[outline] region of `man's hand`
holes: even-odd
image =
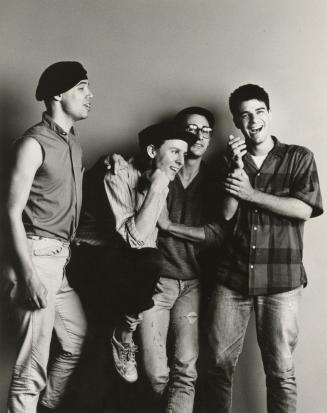
[[[167,206],[167,205],[166,201],[165,203],[162,210],[158,220],[158,227],[162,230],[168,230],[171,223],[170,219],[169,218],[169,214]]]
[[[123,321],[123,326],[129,330],[129,331],[134,332],[139,324],[142,322],[142,316],[139,314],[140,315],[136,316],[125,315]]]
[[[234,137],[233,135],[229,135],[229,140],[227,144],[227,155],[229,159],[230,159],[232,163],[232,167],[238,169],[244,169],[243,156],[247,153],[245,141],[244,139],[239,137]]]
[[[246,173],[243,169],[237,169],[233,172],[228,174],[228,176],[225,181],[224,186],[225,190],[231,195],[239,199],[247,201],[252,201],[254,195],[256,191],[252,186]]]
[[[159,169],[157,169],[150,175],[149,179],[151,184],[151,189],[155,191],[156,192],[161,192],[168,187],[170,181],[166,174]]]
[[[109,169],[113,174],[117,174],[119,171],[127,169],[128,165],[128,162],[119,154],[114,154],[110,155],[109,153],[104,159],[104,164],[108,171]]]
[[[27,306],[33,310],[38,309],[47,308],[47,296],[48,292],[45,286],[40,280],[38,276],[34,275],[32,277],[24,281],[23,282],[23,288],[22,295],[24,302]]]

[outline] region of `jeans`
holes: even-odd
[[[211,361],[208,373],[208,412],[223,413],[231,412],[232,386],[233,376],[237,361],[242,349],[245,334],[252,308],[255,314],[257,338],[260,349],[266,376],[267,398],[267,413],[296,413],[296,406],[297,392],[294,367],[292,356],[298,337],[298,310],[302,287],[293,290],[288,292],[271,295],[250,297],[229,289],[221,285],[216,285],[214,290],[209,308],[210,312],[209,344]]]
[[[78,297],[67,281],[64,270],[69,256],[69,248],[67,244],[55,239],[36,237],[32,237],[28,242],[34,268],[48,292],[46,308],[32,311],[25,307],[23,302],[19,302],[19,284],[13,279],[10,297],[15,301],[14,312],[18,335],[18,355],[14,366],[12,380],[9,392],[7,413],[35,413],[40,394],[42,391],[41,403],[50,408],[55,408],[61,401],[70,378],[81,354],[82,346],[86,332],[86,323],[84,313]],[[55,330],[60,346],[60,351],[51,365],[47,375],[47,366],[49,357],[50,345],[53,329]]]
[[[167,403],[164,411],[170,413],[191,413],[193,409],[195,384],[197,378],[196,363],[198,356],[199,346],[198,327],[200,292],[198,280],[189,280],[185,281],[161,277],[157,284],[154,298],[154,307],[142,313],[143,320],[140,326],[140,342],[143,355],[143,364],[146,376],[150,383],[154,397],[160,398],[167,390]]]

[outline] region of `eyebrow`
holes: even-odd
[[[256,112],[260,110],[266,110],[268,109],[264,106],[260,107],[255,109]],[[249,111],[244,111],[240,112],[240,115],[246,114],[251,112],[248,110]]]
[[[85,79],[86,80],[81,80],[81,81],[77,83],[77,86],[82,84],[86,84],[89,85],[89,81]]]

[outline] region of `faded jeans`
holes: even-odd
[[[214,290],[209,308],[210,312],[209,344],[211,360],[208,373],[208,411],[216,413],[231,413],[232,385],[234,372],[243,344],[245,334],[252,309],[255,315],[257,338],[260,349],[266,376],[267,398],[267,413],[296,413],[297,392],[294,367],[292,355],[298,340],[298,310],[302,287],[297,288],[288,292],[270,295],[250,297],[229,289],[221,285],[216,285]]]
[[[79,298],[67,282],[64,269],[69,257],[69,245],[56,239],[33,237],[28,240],[33,265],[41,281],[48,291],[46,308],[32,311],[24,307],[22,302],[17,301],[14,310],[18,333],[18,355],[14,366],[12,380],[9,392],[7,413],[35,413],[41,391],[41,403],[50,408],[55,408],[61,401],[69,380],[81,354],[82,346],[86,332],[86,322]],[[53,329],[55,330],[60,346],[60,351],[51,365],[47,374],[50,345]],[[10,297],[14,300],[19,298],[19,284],[13,280]]]
[[[154,396],[160,399],[167,390],[167,402],[164,410],[169,413],[191,413],[193,409],[195,386],[197,377],[196,364],[199,348],[198,325],[200,295],[199,280],[178,280],[161,277],[157,284],[154,298],[154,307],[142,313],[143,319],[139,329],[140,333],[140,342],[143,355],[143,365],[146,376],[150,383]],[[169,362],[167,354],[169,354]]]

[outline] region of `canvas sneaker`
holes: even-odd
[[[120,343],[115,337],[115,333],[114,331],[111,341],[113,356],[114,364],[117,371],[122,378],[126,381],[131,383],[135,382],[138,378],[137,367],[135,358],[135,354],[138,348],[133,341],[126,343]]]

